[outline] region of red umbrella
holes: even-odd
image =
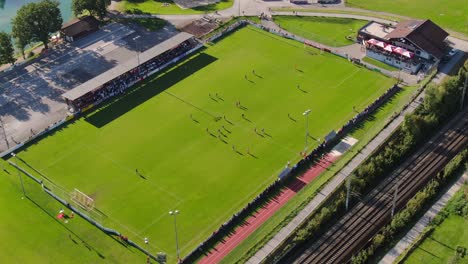
[[[404,51],[402,55],[406,57],[411,58],[414,56],[414,53],[408,51]]]
[[[406,50],[400,47],[396,47],[393,49],[393,53],[394,52],[398,54],[403,55],[403,54]]]
[[[366,42],[369,44],[376,45],[377,40],[373,39],[370,39]]]
[[[391,52],[393,51],[394,46],[393,46],[389,44],[385,46],[384,50]]]
[[[377,41],[375,45],[379,47],[384,48],[385,47],[385,43],[380,41]]]

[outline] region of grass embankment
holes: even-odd
[[[134,23],[139,25],[145,28],[146,30],[151,31],[156,31],[162,29],[167,23],[165,20],[157,18],[122,18],[120,19],[114,19],[114,21],[125,24],[126,23]]]
[[[347,6],[379,11],[388,12],[421,19],[430,19],[440,26],[446,28],[468,35],[468,6],[465,0],[439,1],[440,0],[414,0],[410,1],[404,0],[392,0],[394,1],[380,0],[369,1],[367,0],[347,0]]]
[[[140,1],[124,0],[118,4],[119,11],[130,13],[140,13],[159,14],[163,15],[178,14],[198,14],[217,11],[229,8],[233,5],[233,0],[222,0],[216,4],[212,4],[204,6],[188,9],[183,9],[170,0],[144,0]]]
[[[283,28],[290,32],[308,39],[330,46],[336,47],[350,45],[355,43],[356,35],[358,30],[368,22],[368,21],[343,18],[308,17],[294,16],[274,16],[274,21]]]
[[[366,56],[362,59],[363,61],[381,68],[390,71],[395,71],[399,69],[397,68],[382,62]]]
[[[426,238],[412,253],[403,263],[409,263],[407,264],[418,263],[433,264],[440,263],[452,263],[450,261],[456,253],[457,246],[461,246],[468,249],[468,220],[460,216],[455,215],[451,215]],[[466,256],[456,263],[468,263],[468,257]]]
[[[320,8],[291,8],[287,7],[289,8],[274,8],[271,10],[278,12],[301,12],[322,13],[326,13],[345,14],[358,15],[362,16],[373,17],[387,20],[392,21],[398,21],[402,19],[402,17],[396,16],[386,15],[378,13],[368,11],[364,10],[362,11],[350,10],[336,9],[332,9],[326,8],[328,9]]]
[[[467,249],[468,247],[468,220],[466,216],[468,212],[468,186],[466,183],[462,187],[452,198],[447,205],[433,220],[430,227],[426,228],[424,240],[418,242],[411,251],[410,255],[406,255],[404,260],[398,263],[425,263],[429,264],[434,263],[468,263],[468,256],[461,257],[460,254],[457,258],[457,248],[461,247]]]

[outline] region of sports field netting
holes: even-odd
[[[152,244],[159,251],[167,252],[169,261],[175,254],[173,219],[167,212],[176,208],[181,212],[177,217],[181,255],[187,254],[272,182],[288,161],[296,162],[304,148],[305,119],[302,113],[311,108],[309,127],[311,138],[307,147],[311,149],[317,145],[317,139],[340,127],[354,115],[353,106],[359,111],[374,100],[394,83],[392,79],[356,66],[336,56],[305,50],[302,43],[286,40],[247,26],[160,75],[147,81],[137,89],[107,105],[68,125],[18,154],[27,163],[67,190],[78,189],[94,200],[94,206],[104,214],[113,227],[132,238],[149,237]]]

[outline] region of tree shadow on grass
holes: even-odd
[[[96,127],[100,128],[104,126],[128,112],[134,108],[162,92],[182,80],[217,60],[218,59],[205,53],[201,53],[193,58],[174,68],[160,74],[156,77],[150,78],[135,88],[130,90],[125,94],[116,98],[105,105],[98,110],[85,117],[85,120]]]

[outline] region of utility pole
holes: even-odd
[[[306,118],[306,123],[305,140],[305,147],[304,152],[308,151],[307,150],[307,148],[309,133],[309,115],[311,111],[309,108],[308,110],[306,110],[303,114]]]
[[[132,39],[135,43],[136,52],[137,56],[137,63],[138,69],[140,65],[140,61],[139,52],[140,54],[139,46],[137,40],[142,36],[137,36]]]
[[[346,180],[347,193],[346,198],[346,211],[348,211],[349,203],[350,190],[351,184],[351,176],[348,176]]]
[[[175,211],[170,211],[169,214],[174,217],[174,227],[175,233],[176,247],[177,263],[180,263],[181,258],[180,260],[179,246],[178,239],[177,225],[176,216],[181,212],[177,210],[173,210]]]
[[[23,194],[26,198],[26,195],[24,186],[23,181],[19,168],[17,168],[18,173],[18,177],[19,177],[22,189]],[[18,158],[16,154],[12,152],[11,155],[11,156],[15,157],[17,167],[18,165],[19,167],[18,163],[19,164],[18,162]]]
[[[396,205],[396,202],[398,194],[398,182],[395,187],[395,190],[392,204],[391,217],[392,219],[394,216],[395,209]]]
[[[462,95],[461,98],[460,110],[464,109],[463,108],[465,95],[468,82],[468,73],[466,73],[464,85],[462,89],[463,89]]]

